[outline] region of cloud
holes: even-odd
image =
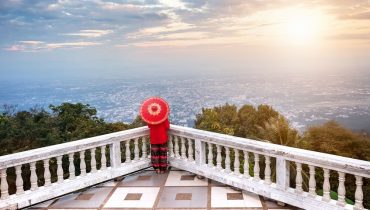
[[[191,24],[180,22],[174,22],[167,24],[167,25],[155,27],[151,27],[145,28],[133,33],[128,34],[127,37],[129,39],[135,39],[149,37],[156,35],[162,34],[175,32],[189,30],[189,29],[193,29],[197,26]]]
[[[20,42],[16,44],[6,48],[4,50],[8,51],[21,52],[36,52],[41,51],[58,49],[63,48],[80,48],[92,46],[96,46],[101,44],[103,43],[93,42],[72,42],[52,43],[47,43],[40,41],[18,41]]]
[[[62,35],[75,36],[77,36],[91,38],[95,38],[107,35],[113,32],[112,30],[81,30],[77,33],[67,33]]]
[[[324,0],[310,1],[282,0],[267,1],[255,0],[211,0],[97,0],[85,1],[63,0],[54,0],[50,1],[36,0],[29,1],[21,0],[1,0],[0,7],[0,27],[2,31],[2,41],[0,48],[10,51],[16,51],[39,50],[61,48],[86,47],[82,43],[98,43],[102,45],[109,44],[105,40],[109,36],[110,44],[117,45],[141,45],[138,43],[154,46],[156,41],[161,45],[167,41],[171,45],[177,40],[179,45],[183,46],[187,40],[190,44],[217,43],[221,40],[232,43],[242,39],[246,40],[257,37],[276,37],[271,29],[279,24],[271,15],[287,8],[303,8],[309,10],[322,10],[324,14],[333,17],[330,21],[330,26],[336,29],[331,33],[326,35],[338,41],[347,37],[359,37],[356,39],[367,39],[353,28],[366,27],[362,33],[368,35],[370,15],[370,2],[366,0],[350,0],[346,1]],[[76,46],[60,43],[80,43],[81,46]],[[43,40],[42,44],[32,40]],[[18,40],[31,40],[24,42]],[[266,44],[260,40],[260,44]]]

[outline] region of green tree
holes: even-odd
[[[308,149],[320,152],[329,153],[331,154],[370,161],[370,143],[369,139],[346,128],[342,126],[338,123],[334,121],[330,121],[322,125],[318,125],[309,127],[305,133],[303,140],[305,144],[305,149]]]
[[[195,127],[201,129],[230,135],[234,135],[235,132],[237,127],[238,121],[237,111],[237,107],[234,105],[225,104],[225,105],[212,108],[203,108],[201,114],[197,114],[196,116]]]
[[[270,118],[269,120],[264,122],[264,126],[261,126],[257,125],[257,127],[262,138],[264,140],[271,143],[277,144],[294,147],[298,147],[299,142],[300,140],[300,136],[298,135],[298,131],[292,128],[291,127],[287,119],[281,115],[278,115],[280,116],[274,118]]]

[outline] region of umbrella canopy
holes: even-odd
[[[168,118],[169,112],[169,106],[167,102],[163,99],[159,97],[153,97],[146,99],[142,104],[140,108],[140,113],[141,117],[146,123],[151,124],[159,124],[166,120]]]

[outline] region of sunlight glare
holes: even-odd
[[[319,41],[320,35],[323,30],[323,23],[325,22],[325,18],[320,12],[300,9],[296,9],[298,10],[287,11],[284,13],[282,22],[281,23],[282,28],[280,29],[284,39],[289,43],[299,45],[303,45],[312,44],[315,42]]]

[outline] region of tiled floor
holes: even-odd
[[[195,175],[188,172],[175,169],[172,169],[169,173],[158,175],[153,170],[145,170],[126,177],[120,181],[112,181],[101,184],[84,191],[67,195],[57,199],[39,204],[29,208],[34,210],[39,209],[47,210],[68,209],[81,209],[85,210],[90,209],[98,210],[141,209],[218,209],[218,210],[225,209],[259,209],[263,210],[280,209],[298,209],[290,206],[280,207],[276,202],[246,191],[239,191],[216,181],[205,179],[199,179]]]

